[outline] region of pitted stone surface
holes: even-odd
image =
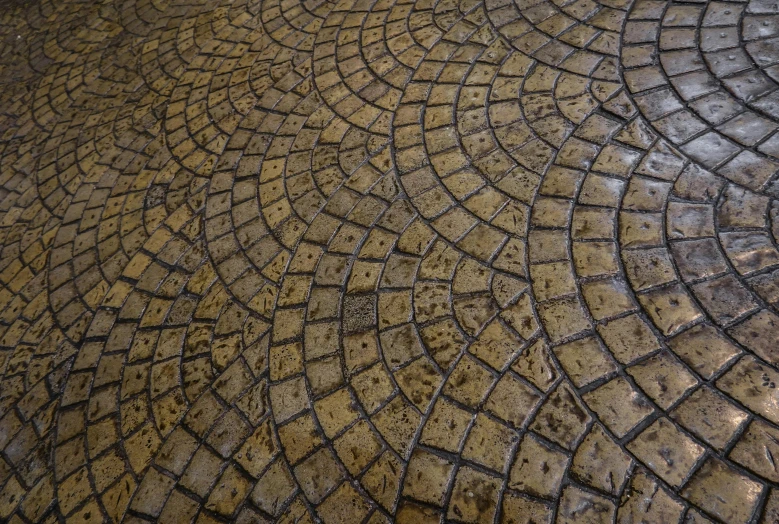
[[[0,522],[225,522],[424,523],[779,522],[779,124],[779,9],[775,1],[575,0],[284,0],[103,0],[96,2],[7,0],[0,15]]]

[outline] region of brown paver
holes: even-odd
[[[453,1],[103,0],[96,2],[6,0],[0,14],[0,522],[323,522],[327,523],[776,522],[779,445],[779,7],[769,1],[583,0],[465,0]]]

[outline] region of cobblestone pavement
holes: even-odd
[[[779,5],[776,1],[550,0],[2,0],[0,18],[0,522],[307,522],[706,523],[779,522],[779,81]]]

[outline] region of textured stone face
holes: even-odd
[[[529,0],[187,0],[7,1],[0,11],[0,522],[215,522],[436,523],[779,522],[779,381],[779,8],[775,1]]]

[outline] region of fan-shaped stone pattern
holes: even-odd
[[[779,518],[776,384],[779,380],[779,117],[779,14],[774,2],[573,0],[349,1],[108,0],[101,2],[10,2],[0,17],[0,518],[10,522],[629,522],[774,522]]]

